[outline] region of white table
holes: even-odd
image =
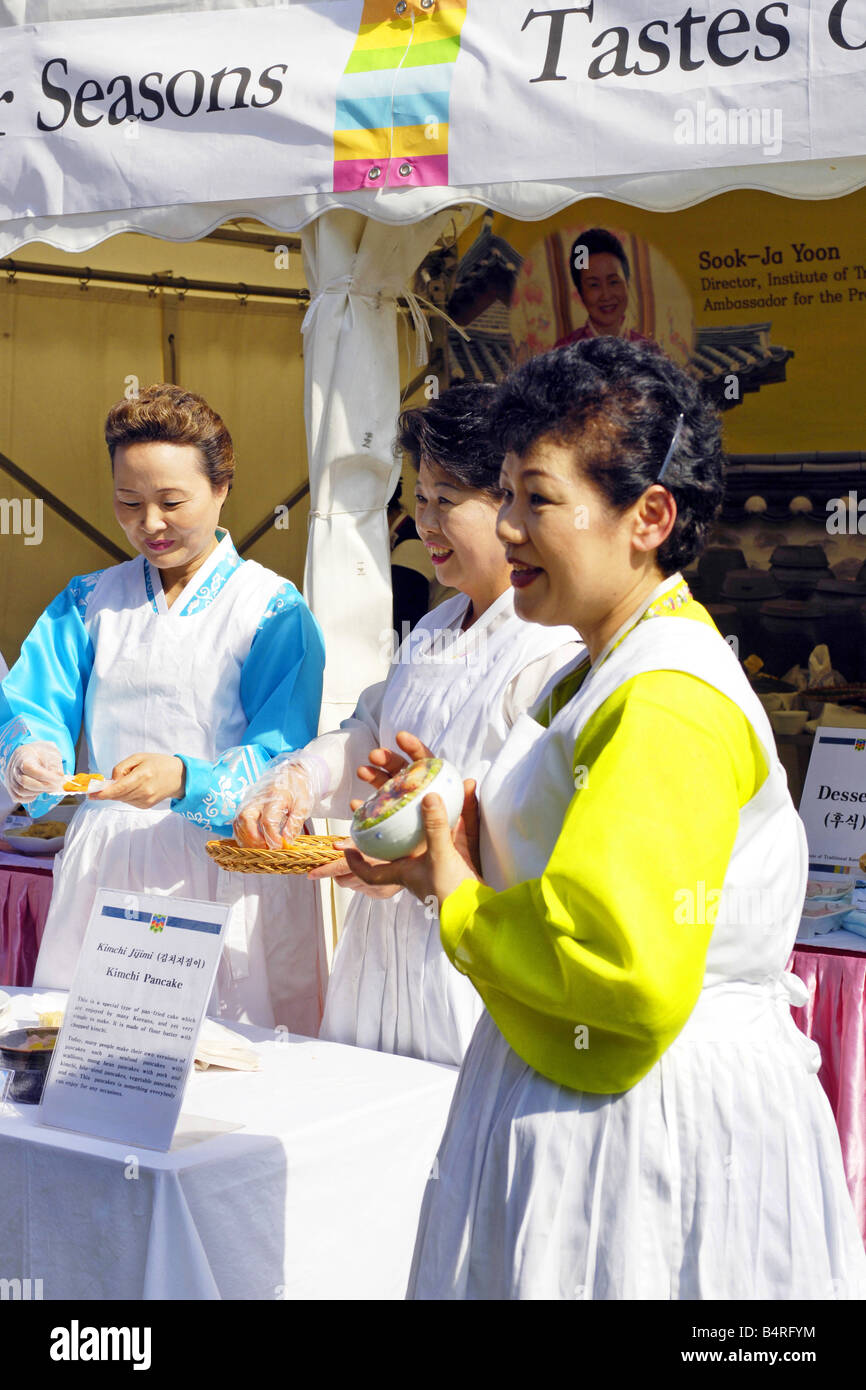
[[[0,1277],[42,1279],[44,1299],[400,1299],[405,1291],[422,1195],[443,1130],[457,1074],[454,1068],[235,1025],[260,1051],[260,1072],[209,1071],[191,1075],[173,1148],[165,1155],[39,1126],[36,1107],[12,1104],[0,1119]],[[18,1022],[34,1021],[31,990],[8,990]]]

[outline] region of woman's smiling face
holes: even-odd
[[[222,505],[228,492],[227,483],[215,491],[203,470],[200,454],[196,446],[147,441],[117,447],[113,462],[115,515],[131,544],[160,569],[175,569],[191,563],[212,545]]]
[[[501,576],[503,591],[508,585],[508,569],[503,550],[496,533],[498,500],[482,491],[465,487],[452,475],[422,457],[415,489],[415,523],[418,534],[427,549],[439,580],[444,584],[470,594],[478,585],[479,575],[487,586],[495,576]]]
[[[579,294],[598,333],[617,335],[620,331],[628,306],[628,285],[621,263],[615,255],[606,252],[593,254],[588,257],[587,268],[581,271]]]
[[[496,529],[512,570],[511,581],[515,591],[515,610],[522,619],[548,625],[567,624],[579,631],[595,657],[595,636],[606,633],[610,623],[624,608],[623,619],[629,617],[629,604],[663,578],[654,552],[670,532],[677,512],[671,496],[662,486],[653,486],[625,511],[615,511],[596,485],[584,474],[575,460],[576,446],[557,443],[550,437],[537,440],[521,458],[510,452],[504,459],[500,482],[505,491]]]

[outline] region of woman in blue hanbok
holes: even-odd
[[[313,884],[223,872],[204,853],[207,839],[228,834],[242,795],[274,756],[305,745],[317,730],[325,652],[319,628],[294,585],[256,563],[241,560],[228,533],[216,524],[231,483],[234,463],[231,439],[221,420],[200,397],[165,384],[113,407],[106,424],[118,520],[139,555],[129,562],[74,579],[39,617],[0,695],[0,772],[11,795],[43,814],[62,794],[63,779],[75,770],[76,743],[84,726],[87,770],[103,773],[111,782],[82,802],[68,829],[35,974],[37,987],[69,987],[97,887],[223,902],[231,909],[213,1005],[224,1017],[314,1034],[318,1028],[327,973],[322,928]]]

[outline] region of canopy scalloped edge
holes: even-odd
[[[750,189],[796,199],[817,200],[836,198],[866,187],[866,156],[808,161],[771,166],[748,166],[631,176],[613,176],[548,183],[525,182],[348,193],[334,193],[96,212],[66,216],[19,219],[0,224],[0,256],[7,256],[28,243],[38,241],[71,253],[85,251],[118,234],[136,232],[171,241],[195,241],[232,218],[252,217],[285,234],[297,232],[326,211],[340,208],[362,213],[376,221],[397,225],[415,223],[449,206],[479,204],[520,220],[538,221],[588,197],[602,197],[649,211],[674,212],[727,192]]]

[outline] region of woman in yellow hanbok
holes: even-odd
[[[455,966],[473,981],[486,1006],[469,1047],[421,1215],[409,1296],[439,1299],[828,1299],[866,1296],[866,1260],[846,1186],[832,1114],[818,1079],[819,1050],[798,1031],[789,1011],[801,987],[785,970],[799,920],[807,873],[806,843],[767,720],[734,655],[678,572],[699,554],[721,502],[723,475],[718,423],[692,379],[647,347],[604,338],[547,354],[524,365],[501,387],[494,424],[504,456],[499,534],[512,567],[516,612],[528,621],[574,625],[589,653],[535,710],[517,721],[485,781],[480,797],[482,878],[454,844],[438,797],[426,800],[427,852],[394,865],[372,866],[353,853],[351,867],[370,884],[398,881],[440,904],[442,943]]]

